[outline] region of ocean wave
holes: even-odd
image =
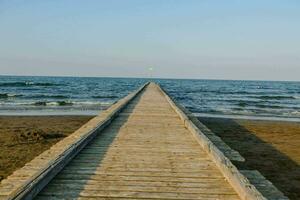
[[[295,115],[296,116],[300,116],[300,111],[290,111],[292,112],[288,113],[289,114]]]
[[[266,91],[251,90],[245,91],[238,90],[236,91],[222,90],[216,89],[218,90],[204,89],[194,89],[183,91],[184,94],[199,94],[204,93],[203,95],[209,94],[214,95],[230,95],[245,96],[245,97],[261,99],[266,100],[283,100],[296,99],[300,98],[300,96],[294,95],[288,95],[288,93],[284,93],[287,95],[277,95],[278,93],[277,94],[271,91],[266,92]],[[175,91],[170,93],[173,95],[176,96],[179,94]],[[269,92],[270,94],[269,96],[268,94]]]
[[[18,82],[2,82],[0,83],[0,87],[21,87],[38,86],[60,86],[61,84],[45,82],[38,82],[24,81],[20,81]]]
[[[72,103],[75,105],[110,105],[113,103],[111,102],[106,102],[92,101],[77,101]]]
[[[267,104],[267,102],[263,101],[256,102],[254,101],[239,101],[236,105],[243,108],[247,107],[252,106],[259,108],[268,108],[277,109],[284,108],[286,107],[274,104]]]
[[[254,107],[263,108],[278,109],[285,108],[284,106],[276,105],[270,105],[260,104],[256,104],[258,105],[254,105],[256,106]]]
[[[18,109],[27,109],[34,108],[32,109],[39,108],[43,109],[46,108],[56,108],[65,107],[68,109],[88,108],[99,108],[106,107],[110,106],[113,102],[102,102],[82,101],[43,101],[39,100],[41,101],[20,101],[16,102],[8,101],[10,102],[0,101],[0,110],[1,108]]]
[[[296,99],[296,97],[292,96],[275,96],[271,95],[269,96],[266,95],[262,96],[253,96],[251,97],[267,100],[279,100],[292,99]]]
[[[257,104],[249,101],[238,101],[240,102],[236,103],[237,106],[241,107],[252,106]]]
[[[79,101],[81,102],[73,101],[75,102],[69,101],[36,101],[38,102],[24,103],[19,105],[25,105],[42,106],[78,106],[76,107],[85,106],[106,106],[112,104],[107,102],[102,102],[84,101]]]
[[[119,96],[113,95],[94,95],[96,96],[92,96],[92,98],[97,98],[108,99],[112,99],[119,98]]]
[[[281,108],[279,113],[278,110],[271,109],[259,108],[248,109],[232,108],[225,109],[223,108],[216,108],[218,109],[209,110],[203,113],[213,114],[232,115],[237,115],[256,116],[279,116],[283,114]],[[288,115],[291,115],[291,112],[285,111],[289,113]]]
[[[234,114],[245,115],[253,115],[256,113],[252,110],[243,109],[227,108],[216,108],[214,109],[210,109],[204,110],[200,112],[197,113],[201,113],[216,114],[232,115]],[[192,111],[190,112],[196,113],[198,112]]]
[[[35,95],[31,95],[30,97],[30,95],[25,98],[32,99],[47,98],[61,99],[65,99],[70,97],[69,96],[61,95],[52,95],[42,94],[39,94]]]
[[[184,101],[189,100],[192,98],[188,96],[177,96],[173,98],[177,101],[183,101],[186,100]]]
[[[264,94],[264,92],[260,91],[235,91],[221,90],[217,89],[219,90],[203,89],[198,89],[194,90],[188,90],[184,91],[184,93],[189,94],[206,93],[222,94],[235,95],[247,95],[260,94]],[[175,94],[178,92],[174,91],[173,93]]]
[[[23,96],[20,94],[16,94],[4,93],[0,93],[0,99],[13,98]]]
[[[59,101],[53,102],[41,101],[37,101],[39,102],[35,102],[31,105],[40,106],[72,106],[73,104],[72,102],[68,101]]]

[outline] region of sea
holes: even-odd
[[[16,76],[15,76],[0,76],[0,115],[96,115],[120,99],[136,89],[148,81],[153,81],[161,85],[171,97],[184,106],[197,116],[206,116],[211,117],[269,119],[300,120],[300,82],[260,81],[226,80],[208,80],[168,79],[115,78],[73,77]]]

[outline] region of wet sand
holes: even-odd
[[[210,118],[200,118],[200,120],[218,135],[230,146],[240,152],[242,156],[247,160],[243,163],[234,163],[241,169],[255,169],[259,171],[286,195],[292,199],[300,199],[300,123],[294,122],[265,121],[253,120],[241,120]],[[77,129],[89,120],[92,116],[38,116],[22,117],[4,116],[0,118],[0,180],[4,178],[47,149]]]
[[[203,123],[224,140],[229,146],[238,151],[246,160],[246,162],[240,163],[235,163],[239,169],[248,169],[257,170],[275,185],[280,190],[291,199],[300,199],[300,122],[260,121],[262,120],[243,120],[212,118],[200,118],[200,121]]]
[[[90,116],[36,116],[24,117],[4,116],[0,118],[0,180],[1,180],[11,174],[12,172],[21,167],[44,151],[50,148],[54,144],[79,128],[91,118]]]

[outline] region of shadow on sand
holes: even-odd
[[[300,198],[300,166],[295,162],[268,143],[262,140],[247,129],[238,123],[233,119],[204,118],[203,118],[198,119],[220,137],[232,148],[238,151],[247,160],[244,162],[234,162],[238,169],[245,170],[257,170],[277,187],[281,191],[288,197],[295,200]]]

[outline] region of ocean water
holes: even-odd
[[[96,114],[118,100],[148,81],[150,79],[112,78],[93,78],[71,77],[32,77],[0,76],[0,115],[9,115],[20,114],[24,115],[37,114]],[[193,80],[159,79],[151,80],[159,83],[173,98],[195,114],[201,116],[240,116],[292,118],[300,118],[300,82],[281,82],[259,81],[236,81],[214,80]]]

